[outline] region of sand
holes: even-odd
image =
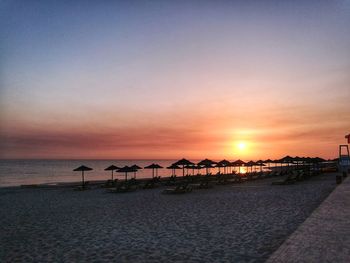
[[[212,189],[195,190],[191,193],[180,195],[161,195],[162,188],[152,189],[120,194],[107,193],[105,189],[94,189],[82,192],[74,191],[70,188],[32,189],[0,188],[0,262],[143,262],[264,262],[282,243],[311,213],[329,194],[335,187],[335,175],[325,174],[294,185],[280,186],[272,186],[271,182],[277,178],[248,182],[237,185],[216,186]]]

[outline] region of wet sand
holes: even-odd
[[[264,262],[282,243],[311,213],[330,193],[336,187],[334,174],[323,174],[293,185],[279,186],[272,186],[271,182],[279,179],[275,178],[216,187],[212,189],[195,190],[191,193],[180,195],[161,195],[164,187],[121,194],[107,193],[105,189],[95,189],[81,192],[66,188],[21,189],[17,188],[0,189],[0,262],[7,262],[127,262]]]

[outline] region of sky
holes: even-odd
[[[336,158],[338,153],[338,145],[346,143],[344,136],[350,132],[350,0],[319,1],[64,1],[19,1],[1,0],[0,8],[0,158],[38,158],[59,159],[63,158],[132,159],[172,158],[253,159],[278,158],[288,154],[294,156],[320,156],[324,158]]]

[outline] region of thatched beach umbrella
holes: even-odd
[[[172,170],[172,176],[176,176],[175,171],[177,169],[182,169],[182,168],[176,165],[173,164],[165,168],[170,169]]]
[[[302,162],[303,162],[303,158],[302,158],[298,156],[297,156],[293,158],[293,164],[296,164],[297,170],[298,168],[298,167],[301,161]]]
[[[200,174],[200,171],[203,167],[199,165],[196,165],[194,166],[197,171],[197,174]]]
[[[256,161],[256,164],[260,166],[260,172],[262,172],[262,167],[265,166],[264,161],[263,160],[260,160]]]
[[[239,174],[241,170],[240,171],[241,166],[245,165],[246,163],[243,161],[239,159],[239,160],[232,162],[232,165],[236,167],[239,167]]]
[[[283,163],[287,163],[288,167],[289,165],[289,164],[293,162],[293,158],[290,156],[288,155],[280,159],[280,162]]]
[[[222,167],[225,168],[225,166],[219,162],[215,165],[216,169],[217,167],[220,174],[221,173],[221,169]]]
[[[82,173],[82,186],[83,188],[85,183],[84,178],[84,173],[85,171],[89,171],[93,170],[93,169],[83,165],[73,170],[74,171],[81,171]]]
[[[248,162],[244,165],[251,168],[250,170],[252,173],[252,167],[256,165],[256,163],[255,162],[251,160],[251,161]]]
[[[130,167],[132,168],[136,171],[134,171],[134,179],[136,179],[136,172],[141,169],[143,168],[135,164]]]
[[[276,159],[274,160],[273,161],[274,165],[275,163],[274,167],[278,167],[278,164],[280,164],[280,159]]]
[[[185,174],[184,170],[186,165],[194,165],[194,163],[184,158],[172,164],[180,166],[182,166],[183,172],[183,177]]]
[[[213,167],[214,164],[215,166],[216,162],[213,161],[208,159],[205,159],[201,161],[196,165],[204,166],[202,167],[206,168],[206,174],[209,174],[209,169]]]
[[[156,176],[158,176],[158,169],[163,168],[163,167],[157,164],[153,164],[155,163],[152,164],[143,168],[148,169],[152,169],[152,178],[154,178],[154,173],[156,170]]]
[[[113,181],[114,177],[113,179],[113,174],[114,170],[117,170],[121,168],[114,165],[112,165],[104,169],[106,171],[111,171],[112,172],[111,174],[111,178]]]
[[[187,170],[192,169],[192,173],[194,176],[194,171],[196,167],[195,165],[187,165],[184,167],[187,171],[187,174],[190,172]]]
[[[270,168],[270,164],[273,163],[273,160],[269,159],[266,160],[262,163],[267,163],[268,164],[268,168]]]
[[[125,181],[127,181],[127,177],[129,172],[135,172],[135,169],[131,167],[127,166],[125,166],[117,170],[118,173],[125,173]]]
[[[224,174],[226,174],[226,167],[229,167],[231,164],[232,163],[225,159],[217,163],[217,165],[221,165],[221,167],[224,167]],[[220,169],[219,170],[220,172]]]

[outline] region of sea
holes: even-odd
[[[163,159],[159,160],[123,160],[117,159],[119,160],[0,160],[0,187],[18,186],[32,184],[53,184],[65,182],[79,182],[81,179],[81,172],[75,172],[74,169],[82,165],[88,166],[94,170],[85,172],[85,180],[90,181],[98,181],[111,179],[111,171],[105,171],[104,169],[111,165],[122,167],[126,165],[130,166],[135,164],[141,167],[147,166],[153,163],[156,163],[165,168],[162,169],[158,169],[158,176],[165,177],[170,176],[172,171],[166,168],[178,160],[167,160]],[[136,174],[136,178],[152,178],[152,169],[140,169]],[[118,173],[114,170],[114,179],[125,179],[125,173]],[[185,174],[192,174],[194,170],[190,169],[185,169]],[[214,174],[218,172],[218,168],[211,168],[210,172]],[[182,170],[176,170],[176,175],[182,176]],[[241,166],[241,172],[245,174],[246,168]],[[199,171],[201,174],[205,174],[205,168]],[[129,178],[134,177],[134,173],[130,173]],[[198,162],[201,160],[190,160],[193,162]],[[196,175],[198,172],[196,169],[195,171]]]

